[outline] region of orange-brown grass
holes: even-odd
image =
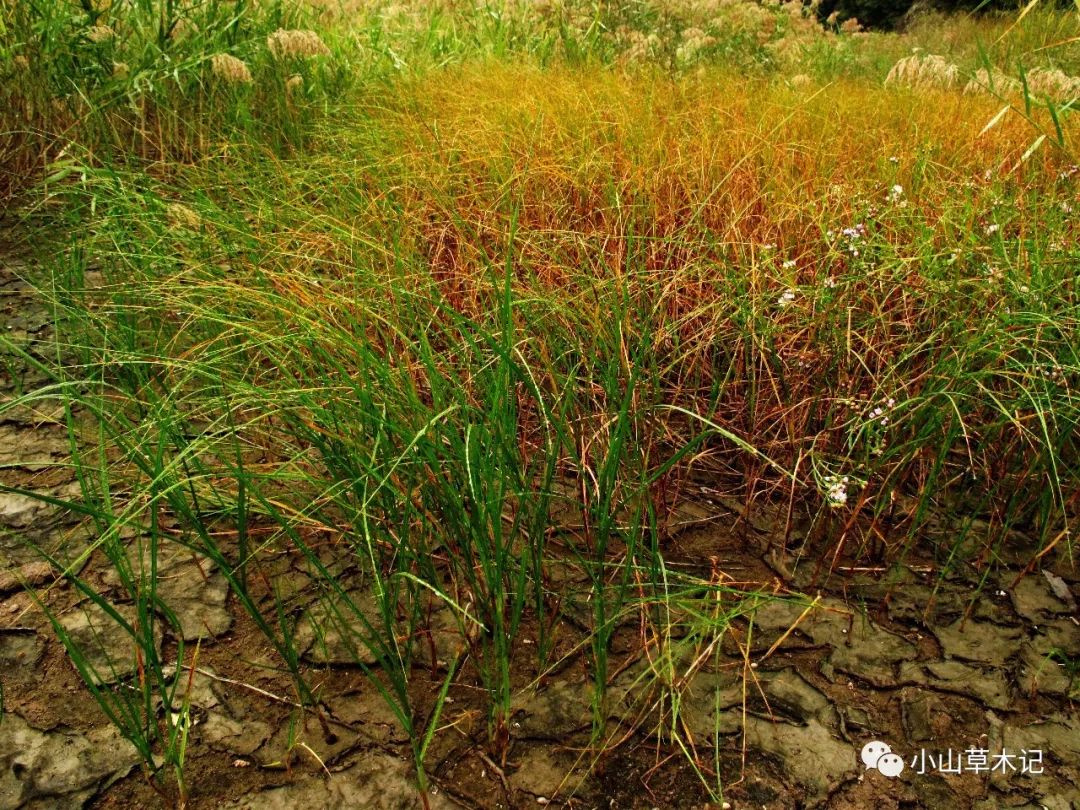
[[[1003,192],[1024,212],[1053,191],[1062,154],[1047,145],[1025,157],[1042,122],[1011,113],[987,129],[1001,102],[945,90],[883,89],[858,83],[836,83],[815,92],[710,73],[675,81],[657,75],[485,64],[426,76],[397,88],[394,103],[365,111],[365,127],[327,129],[304,167],[322,188],[386,188],[401,207],[371,206],[338,233],[308,243],[322,259],[352,274],[349,243],[370,245],[377,281],[359,307],[431,285],[452,309],[482,322],[489,317],[501,282],[497,273],[513,227],[515,287],[523,311],[543,326],[522,351],[547,363],[577,337],[586,353],[592,336],[610,331],[613,301],[624,293],[632,308],[619,314],[624,353],[636,339],[650,343],[661,402],[693,410],[736,432],[790,471],[812,454],[851,461],[850,437],[876,400],[893,394],[913,402],[942,380],[942,342],[980,327],[976,318],[1010,306],[1002,289],[987,283],[980,261],[992,259],[988,213]],[[1009,466],[994,450],[1035,441],[1020,416],[991,446],[980,446],[979,418],[999,419],[988,412],[959,416],[969,466],[985,476]],[[934,456],[915,445],[895,459],[876,483],[889,492],[900,483],[917,491],[930,476]],[[879,253],[872,266],[844,252],[827,233],[872,220]],[[781,483],[762,461],[733,460],[725,450],[723,464],[749,490]],[[1022,275],[1030,259],[1025,239],[1039,235],[1038,216],[1023,214],[1007,227],[1018,240],[1014,266]],[[657,435],[678,445],[694,426],[674,417],[658,427]],[[402,253],[407,267],[428,268],[404,277],[391,269]],[[392,255],[381,235],[398,233],[398,253]],[[339,157],[363,152],[367,170]],[[994,368],[1006,368],[1012,347],[1004,346]],[[893,185],[903,187],[903,202],[888,200]],[[947,257],[955,251],[965,258],[951,270]],[[345,209],[321,200],[344,222]],[[613,405],[597,401],[597,420]],[[1008,384],[1005,371],[988,385]],[[883,492],[867,487],[867,500]]]
[[[997,115],[1001,101],[956,90],[895,88],[855,80],[793,89],[780,80],[749,80],[714,70],[688,75],[486,62],[403,77],[346,96],[292,157],[223,147],[223,155],[165,181],[166,198],[209,196],[205,220],[174,235],[183,270],[203,279],[194,287],[140,288],[169,328],[188,328],[172,311],[222,306],[221,321],[253,324],[253,334],[278,334],[283,319],[314,337],[348,384],[358,340],[409,378],[425,404],[434,385],[416,342],[424,334],[462,398],[483,412],[483,394],[471,389],[480,367],[454,326],[462,316],[492,331],[509,265],[523,359],[544,391],[574,390],[585,435],[601,435],[616,405],[598,370],[618,365],[647,379],[632,403],[645,422],[637,439],[652,466],[703,429],[691,412],[754,446],[791,476],[726,441],[705,442],[696,456],[747,497],[783,486],[791,500],[823,493],[822,475],[850,473],[865,484],[850,505],[887,504],[896,491],[923,494],[967,474],[1001,488],[1034,487],[1058,451],[1056,431],[1033,429],[1054,406],[1029,395],[1040,361],[1062,362],[1062,333],[1073,327],[1070,289],[1047,290],[1046,323],[1003,317],[1033,305],[1017,293],[1067,260],[1045,256],[1044,212],[1057,212],[1053,240],[1073,242],[1074,227],[1058,210],[1072,192],[1056,186],[1074,128],[1063,122],[1064,147],[1031,148],[1040,129],[1053,130],[1038,110]],[[908,425],[879,432],[866,414],[888,398],[907,408]],[[523,403],[522,445],[539,446],[540,418]],[[283,363],[315,363],[305,348],[288,359],[262,357],[265,380]],[[857,245],[844,244],[843,229],[867,227]],[[226,266],[194,258],[226,251]],[[227,248],[234,239],[253,246],[250,253]],[[999,196],[1014,212],[1002,221]],[[572,473],[588,467],[583,449]]]
[[[631,208],[652,237],[687,236],[687,228],[707,228],[724,246],[748,249],[754,243],[783,241],[783,249],[809,250],[806,240],[820,243],[818,227],[854,213],[856,195],[877,195],[893,182],[911,181],[911,168],[921,154],[927,157],[916,209],[931,220],[955,197],[954,183],[1014,178],[1028,185],[1051,181],[1060,156],[1046,148],[1015,173],[1011,171],[1034,138],[1030,125],[1016,115],[981,133],[1001,104],[944,91],[892,92],[863,84],[832,84],[818,93],[790,91],[781,86],[711,75],[679,82],[606,73],[545,72],[489,66],[439,76],[412,88],[408,112],[391,115],[400,128],[403,170],[417,181],[416,204],[429,209],[450,197],[463,218],[483,232],[507,213],[507,199],[522,202],[522,223],[551,238],[597,235],[603,238],[619,237],[617,214]],[[889,175],[883,167],[890,157],[897,158],[898,171]]]
[[[798,262],[787,283],[818,283],[844,266],[823,238],[824,231],[850,225],[870,203],[882,208],[889,188],[898,183],[908,190],[907,208],[884,219],[881,226],[901,255],[913,233],[929,226],[944,252],[981,226],[979,201],[1004,182],[1016,185],[1019,195],[1042,193],[1051,185],[1062,156],[1048,147],[1019,163],[1034,137],[1031,125],[1016,114],[983,131],[1001,103],[947,91],[895,92],[860,84],[834,84],[814,93],[710,74],[684,81],[596,72],[542,71],[488,65],[429,78],[410,87],[408,111],[386,111],[395,158],[408,200],[408,229],[457,303],[463,305],[507,231],[511,211],[516,205],[520,240],[531,279],[556,290],[582,278],[607,279],[621,275],[630,238],[648,240],[648,266],[672,286],[675,312],[698,308],[707,301],[712,267],[736,261],[746,268],[750,292],[777,281],[772,255]],[[330,153],[348,147],[328,142]]]
[[[893,53],[882,71],[828,85],[834,48],[875,48],[882,40],[811,36],[778,53],[805,59],[806,81],[750,79],[696,66],[717,31],[695,33],[700,49],[631,73],[605,44],[561,62],[548,32],[531,39],[479,9],[471,24],[387,45],[380,28],[326,37],[328,55],[307,36],[285,65],[275,23],[234,53],[214,31],[203,43],[221,66],[193,54],[182,91],[162,90],[129,130],[111,131],[129,105],[116,103],[73,160],[50,178],[50,205],[71,215],[78,249],[58,257],[46,283],[83,366],[62,370],[60,391],[84,391],[101,424],[101,457],[124,456],[131,469],[83,470],[84,499],[112,538],[147,504],[165,503],[209,556],[293,676],[301,703],[316,702],[294,644],[291,596],[256,605],[244,584],[278,548],[304,554],[311,590],[336,603],[347,584],[313,552],[310,529],[374,579],[380,617],[359,636],[380,661],[377,685],[409,736],[422,790],[425,755],[439,712],[417,714],[409,687],[419,610],[433,592],[485,631],[467,634],[467,661],[488,700],[489,752],[505,764],[514,680],[509,663],[527,610],[544,633],[560,610],[550,552],[574,556],[588,576],[594,733],[604,729],[608,644],[637,584],[647,637],[673,638],[666,542],[677,499],[716,490],[771,504],[773,541],[795,549],[792,514],[822,569],[850,555],[901,558],[935,517],[979,518],[987,528],[971,549],[951,527],[940,545],[943,576],[956,558],[991,560],[1015,525],[1043,542],[1033,562],[1065,537],[1080,494],[1076,429],[1078,287],[1072,206],[1080,204],[1080,169],[1066,165],[1075,126],[1035,107],[998,113],[1003,101],[957,89],[882,87]],[[714,650],[737,609],[722,617],[712,588],[732,584],[714,557],[708,581],[691,572],[688,612],[708,616],[700,647]],[[135,571],[122,544],[101,542],[114,568]],[[141,620],[145,658],[158,656],[153,621]],[[218,517],[235,524],[239,548],[219,544]],[[274,528],[257,550],[247,545],[246,527]],[[151,612],[142,578],[128,590]],[[101,285],[87,283],[87,257],[99,268]],[[154,741],[144,739],[144,759],[156,769]],[[121,155],[94,148],[107,135]],[[170,749],[179,781],[184,751]],[[160,706],[145,689],[139,706]]]

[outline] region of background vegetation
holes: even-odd
[[[266,3],[127,0],[42,3],[2,0],[0,23],[0,191],[52,245],[39,286],[63,324],[53,386],[25,398],[59,397],[69,406],[83,512],[97,524],[94,560],[122,572],[120,591],[98,591],[75,560],[52,556],[56,569],[129,633],[140,664],[136,689],[100,689],[74,641],[64,639],[98,699],[167,790],[185,796],[183,714],[158,710],[183,700],[174,669],[197,654],[180,643],[166,657],[158,642],[178,629],[155,587],[156,558],[165,544],[182,544],[213,562],[294,681],[297,703],[318,714],[319,695],[295,642],[303,600],[317,596],[327,617],[317,633],[346,639],[410,737],[420,782],[442,701],[418,697],[412,674],[432,604],[448,609],[455,641],[437,676],[483,686],[491,756],[505,757],[512,695],[552,665],[566,603],[553,573],[567,561],[587,575],[588,653],[600,740],[611,636],[628,615],[638,620],[656,688],[674,693],[765,594],[728,583],[709,562],[676,570],[666,560],[680,505],[706,489],[772,522],[772,545],[828,571],[841,560],[898,561],[917,554],[987,574],[1019,533],[1035,556],[1065,542],[1077,499],[1077,306],[1073,106],[1080,63],[1078,16],[1040,8],[1023,17],[916,17],[899,33],[872,33],[800,5],[694,0],[629,3]],[[276,572],[282,554],[306,570],[303,588]],[[526,667],[515,641],[527,624],[539,637]]]

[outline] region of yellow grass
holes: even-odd
[[[436,212],[448,196],[477,233],[503,232],[507,199],[524,200],[521,225],[532,233],[537,257],[571,250],[582,266],[607,265],[596,252],[618,254],[617,238],[628,215],[647,223],[648,235],[699,237],[705,229],[721,244],[743,251],[764,243],[778,244],[792,256],[819,252],[823,227],[849,217],[861,196],[880,200],[887,188],[882,167],[892,157],[897,167],[891,181],[911,188],[917,153],[932,156],[921,170],[940,182],[926,182],[919,191],[917,212],[932,225],[954,195],[958,183],[990,175],[996,181],[1011,170],[1032,141],[1031,126],[1014,114],[980,135],[1001,102],[948,90],[890,91],[858,82],[792,90],[779,82],[752,82],[712,72],[675,82],[661,77],[487,64],[420,79],[407,90],[412,100],[409,114],[388,113],[398,131],[399,159],[407,176],[425,178],[414,198],[418,220]],[[1030,165],[1060,160],[1049,149],[1032,157]],[[470,258],[459,249],[455,261],[459,267]],[[678,263],[678,256],[667,256],[660,264]],[[582,252],[581,236],[593,240]]]

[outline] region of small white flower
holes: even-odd
[[[789,288],[780,296],[777,303],[779,307],[784,307],[792,303],[796,297],[795,291]]]
[[[994,223],[989,225],[985,228],[985,233],[988,235],[992,235],[998,232],[1000,228],[999,224]]]
[[[826,288],[835,288],[837,284],[836,278],[830,276],[825,279],[824,284]]]
[[[782,267],[785,269],[792,269],[796,267],[797,263],[795,260],[787,260],[782,263]]]
[[[888,159],[889,162],[893,164],[898,164],[900,159],[896,156],[890,156]]]
[[[890,421],[887,412],[895,406],[895,398],[890,397],[886,401],[872,409],[869,414],[870,421],[878,421],[883,426],[887,426]]]
[[[888,200],[891,202],[895,202],[901,199],[904,194],[903,185],[897,184],[892,186],[888,194]]]
[[[830,506],[834,507],[840,507],[846,504],[848,498],[847,487],[849,480],[847,476],[840,478],[834,475],[825,477],[824,482],[826,486],[825,497]]]

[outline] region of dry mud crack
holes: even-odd
[[[681,721],[708,761],[715,741],[727,801],[735,808],[1080,808],[1080,723],[1077,663],[1080,659],[1077,571],[1061,560],[1012,584],[1016,572],[1005,572],[971,604],[971,582],[935,579],[911,569],[871,572],[826,583],[812,611],[803,603],[768,603],[753,616],[752,669],[699,670],[682,691]],[[205,645],[201,668],[192,681],[191,806],[248,808],[353,807],[394,809],[419,807],[403,739],[394,719],[353,665],[340,634],[320,632],[317,612],[302,613],[302,651],[309,665],[324,668],[323,693],[331,734],[292,714],[284,684],[254,668],[271,660],[254,629],[229,599],[225,580],[206,559],[180,552],[163,562],[161,586],[177,614],[182,638]],[[136,755],[99,712],[24,586],[45,588],[63,626],[95,652],[105,685],[131,677],[129,639],[108,626],[42,562],[35,545],[66,561],[78,560],[95,536],[81,517],[32,497],[0,492],[0,662],[5,714],[0,727],[0,809],[166,806],[139,774]],[[447,718],[453,729],[435,739],[428,763],[437,788],[431,807],[705,807],[705,793],[684,759],[657,753],[669,717],[646,686],[649,662],[628,653],[613,679],[606,709],[612,731],[638,724],[625,743],[596,760],[587,754],[592,694],[582,665],[567,666],[540,687],[517,695],[511,755],[501,769],[483,755],[483,722],[469,723],[475,711],[469,689],[452,689]],[[78,499],[62,408],[51,399],[0,413],[0,482],[64,499]],[[56,358],[51,314],[23,279],[30,266],[11,253],[0,257],[0,324],[9,342],[34,356]],[[672,553],[691,553],[696,542],[722,548],[738,516],[703,500],[695,530],[677,538]],[[0,371],[0,397],[6,402],[49,381],[8,347]],[[860,749],[872,739],[885,742],[906,761],[903,772],[893,779],[860,763]],[[981,751],[1027,756],[1028,770],[977,768]],[[968,758],[958,773],[939,767],[946,752]],[[743,546],[731,555],[732,565],[762,566]],[[432,644],[437,660],[453,643],[441,637]],[[308,753],[285,753],[299,734]],[[799,583],[799,567],[789,560],[781,568]],[[109,572],[94,571],[100,585],[109,587]],[[436,615],[433,624],[449,630],[454,623]],[[925,768],[925,755],[938,758],[936,768]]]

